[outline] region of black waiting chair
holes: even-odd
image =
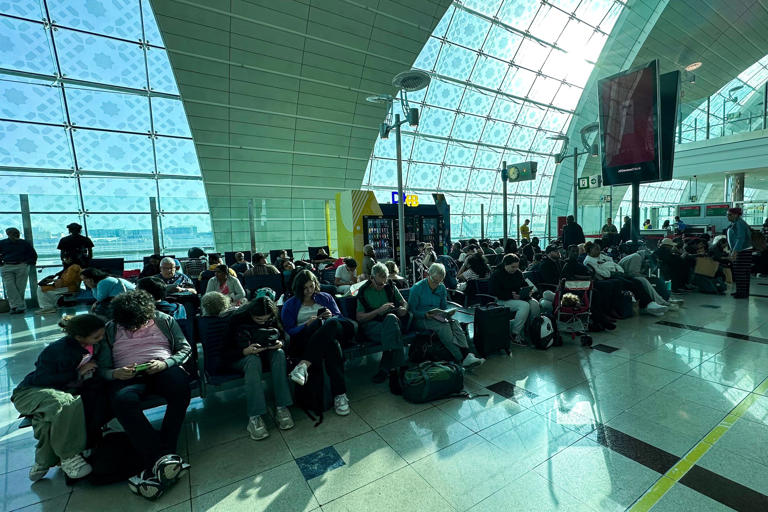
[[[96,268],[116,277],[123,277],[124,267],[124,258],[95,258],[90,260],[89,267],[92,268]]]
[[[245,260],[250,263],[252,258],[252,254],[251,251],[228,251],[224,253],[224,260],[226,265],[231,267],[232,265],[236,263],[235,256],[236,252],[241,252],[244,254]]]
[[[248,296],[252,297],[256,290],[267,287],[272,289],[278,298],[283,292],[283,286],[282,275],[278,274],[269,274],[265,275],[243,276],[244,287]]]
[[[311,247],[311,246],[307,248],[308,250],[308,257],[310,261],[314,261],[316,259],[317,253],[320,249],[324,249],[325,253],[330,257],[330,247],[326,245],[326,246]]]
[[[269,254],[270,262],[272,265],[276,265],[277,261],[278,255],[284,250],[287,252],[289,258],[293,260],[293,254],[292,249],[279,249],[277,250],[270,250]]]

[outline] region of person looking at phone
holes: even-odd
[[[524,329],[530,319],[534,318],[540,314],[541,309],[538,301],[529,297],[524,300],[520,295],[521,289],[528,285],[520,269],[520,258],[514,254],[508,254],[503,257],[502,262],[491,275],[489,283],[491,295],[497,297],[497,302],[515,313],[515,317],[510,323],[510,330],[517,343],[521,343],[524,335]]]
[[[238,278],[234,277],[229,274],[229,269],[225,264],[221,264],[215,268],[215,275],[208,280],[206,288],[206,293],[214,291],[217,291],[230,298],[234,306],[239,306],[246,302],[245,292]]]
[[[403,298],[400,292],[388,278],[389,274],[387,266],[382,263],[375,263],[371,268],[371,274],[369,280],[357,291],[357,306],[356,319],[365,338],[373,343],[382,344],[383,350],[378,372],[371,378],[374,383],[384,382],[391,370],[396,370],[405,364],[405,354],[402,333],[407,330],[409,322],[408,304]]]
[[[163,280],[166,285],[168,294],[189,293],[196,294],[196,290],[193,281],[185,274],[177,271],[175,262],[172,258],[164,257],[160,263],[160,273],[157,277]]]
[[[139,474],[129,479],[129,489],[147,498],[155,498],[176,481],[180,475],[188,466],[176,452],[177,443],[190,398],[188,374],[182,366],[190,356],[191,348],[178,324],[172,317],[156,310],[154,298],[144,290],[132,290],[119,295],[112,300],[113,320],[106,325],[104,340],[98,345],[95,353],[99,375],[109,381],[113,411],[131,441],[133,447],[143,458],[144,468]],[[148,395],[159,395],[166,400],[167,406],[160,431],[155,430],[143,412],[141,403]]]
[[[460,362],[465,367],[471,367],[484,363],[485,359],[475,357],[476,349],[472,340],[468,339],[458,322],[449,315],[445,315],[432,311],[436,310],[447,311],[447,289],[443,283],[446,273],[444,265],[439,263],[433,263],[428,270],[428,277],[416,283],[411,289],[408,308],[413,315],[415,328],[421,330],[431,330],[435,332],[441,342],[451,354],[456,362]]]
[[[308,382],[322,390],[324,380],[322,370],[324,365],[330,381],[331,390],[334,397],[334,410],[339,415],[348,415],[350,411],[346,390],[343,360],[340,343],[354,336],[354,328],[351,322],[344,320],[332,295],[320,291],[320,284],[316,276],[308,270],[299,270],[293,280],[293,297],[286,301],[282,309],[281,318],[286,331],[290,337],[286,350],[291,357],[300,359],[299,364],[290,372],[290,377],[296,384],[303,386]]]
[[[335,285],[338,293],[343,294],[350,290],[350,286],[358,282],[357,269],[358,264],[354,258],[344,258],[344,264],[337,267],[335,274]]]
[[[275,303],[268,297],[262,295],[241,308],[230,317],[224,346],[221,351],[220,371],[225,374],[234,371],[245,375],[246,407],[249,418],[247,430],[252,440],[260,440],[270,436],[263,418],[267,411],[264,387],[262,383],[263,366],[267,366],[270,371],[276,406],[275,415],[278,427],[282,430],[293,428],[294,423],[288,406],[293,405],[288,382],[286,356],[282,349],[285,333],[278,317]]]

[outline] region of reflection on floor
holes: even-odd
[[[27,478],[34,445],[31,429],[18,430],[16,413],[8,399],[13,388],[28,371],[45,343],[60,336],[52,318],[0,316],[0,463],[3,469],[1,510],[105,510],[151,510],[386,511],[625,510],[636,502],[732,411],[743,400],[749,397],[750,407],[698,461],[691,471],[654,502],[653,510],[768,510],[768,449],[768,396],[752,393],[768,376],[768,298],[753,297],[746,301],[688,293],[683,308],[660,319],[646,316],[620,321],[618,330],[594,336],[604,350],[583,349],[575,342],[545,351],[515,347],[510,358],[499,354],[466,376],[466,389],[481,395],[469,400],[451,399],[417,406],[389,393],[387,386],[370,383],[376,360],[360,360],[347,363],[352,414],[342,418],[329,412],[318,428],[299,410],[294,410],[296,428],[280,432],[270,423],[270,438],[256,442],[247,437],[244,398],[237,388],[212,394],[205,400],[192,400],[179,450],[193,466],[189,476],[155,503],[132,495],[124,484],[96,487],[81,483],[69,488],[59,470],[52,470],[46,479],[31,485]]]

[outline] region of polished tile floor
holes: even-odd
[[[256,442],[247,437],[244,398],[238,389],[228,389],[192,401],[179,449],[192,465],[191,473],[156,503],[131,495],[125,484],[97,487],[82,483],[68,488],[60,471],[52,470],[46,479],[31,485],[27,478],[35,444],[30,429],[19,430],[16,414],[8,399],[14,386],[28,372],[41,349],[60,334],[52,318],[0,316],[0,450],[2,510],[144,510],[387,511],[562,511],[641,510],[700,511],[719,510],[768,510],[768,396],[760,385],[768,376],[768,298],[753,297],[746,301],[688,293],[683,308],[660,319],[643,316],[621,321],[616,332],[596,334],[594,342],[618,349],[610,353],[582,348],[574,342],[544,352],[516,347],[510,357],[496,355],[466,377],[466,389],[478,396],[468,400],[452,399],[417,406],[389,393],[386,386],[369,383],[376,361],[360,360],[347,363],[352,413],[343,419],[330,412],[318,428],[299,410],[294,410],[296,428],[282,433],[270,424],[270,438]],[[699,453],[707,448],[684,477],[675,476],[688,453]],[[755,282],[752,293],[768,295],[768,286]],[[649,491],[667,482],[664,492]],[[721,423],[727,417],[733,419],[725,430]]]

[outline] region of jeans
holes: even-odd
[[[501,300],[497,302],[515,313],[515,317],[510,323],[510,328],[512,333],[519,337],[523,334],[524,329],[529,319],[540,315],[541,309],[538,301],[531,299],[527,301],[510,299],[512,300]]]
[[[182,367],[176,365],[158,373],[134,378],[127,381],[112,381],[112,404],[115,415],[129,437],[133,446],[142,456],[146,469],[151,469],[155,462],[164,455],[176,453],[177,443],[190,398],[188,375]],[[141,402],[150,395],[158,395],[165,399],[167,406],[160,431],[156,431],[144,414]]]
[[[247,405],[247,413],[249,417],[260,416],[267,412],[264,388],[262,383],[263,363],[268,364],[270,369],[275,397],[275,403],[277,407],[286,407],[292,404],[291,396],[288,384],[286,356],[282,349],[264,351],[259,354],[245,356],[234,364],[235,369],[244,373]]]
[[[456,362],[461,362],[468,353],[478,354],[476,348],[472,340],[468,339],[458,321],[452,319],[447,323],[432,319],[423,318],[414,320],[415,328],[419,330],[430,330],[434,331],[440,341],[451,354]]]
[[[400,322],[399,318],[394,314],[390,313],[384,317],[383,321],[371,321],[360,324],[360,329],[363,333],[366,339],[373,343],[381,344],[384,348],[380,364],[380,369],[384,370],[388,370],[392,368],[399,368],[405,364],[405,355]]]
[[[35,454],[35,461],[38,465],[49,468],[55,466],[61,460],[69,458],[82,452],[86,447],[87,440],[86,431],[86,423],[83,402],[80,397],[76,397],[69,393],[49,388],[30,387],[15,390],[11,398],[14,405],[20,414],[31,417],[34,438],[38,441]]]
[[[25,291],[27,286],[29,266],[24,262],[19,264],[6,264],[0,267],[0,273],[10,308],[17,310],[26,310]]]

